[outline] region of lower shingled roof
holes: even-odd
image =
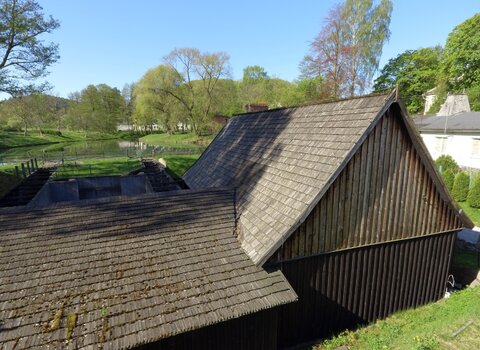
[[[129,348],[294,301],[297,297],[280,271],[269,273],[254,265],[241,248],[234,234],[235,224],[234,195],[232,190],[219,189],[203,191],[185,191],[126,198],[113,198],[59,205],[41,210],[0,210],[0,342],[5,348],[22,349],[68,346],[74,348],[95,348],[99,345],[108,349]]]

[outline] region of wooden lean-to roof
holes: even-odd
[[[184,179],[191,188],[233,186],[237,188],[237,201],[239,216],[238,236],[243,248],[255,263],[261,265],[276,251],[289,236],[306,218],[387,110],[398,101],[395,92],[388,95],[378,95],[300,107],[274,110],[240,115],[232,118],[190,170],[185,174]],[[454,206],[439,177],[421,140],[404,111],[399,108],[399,115],[406,127],[411,138],[445,200]],[[472,223],[463,217],[466,227]]]
[[[234,191],[227,189],[212,189],[200,191],[185,191],[126,198],[120,197],[58,205],[40,210],[0,210],[0,343],[5,349],[86,348],[124,349],[133,347],[296,300],[296,295],[280,272],[269,273],[254,265],[242,249],[234,234],[235,224]]]

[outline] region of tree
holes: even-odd
[[[454,199],[458,202],[464,202],[467,198],[469,190],[469,182],[470,180],[469,175],[464,172],[459,172],[455,177],[455,179],[452,190],[452,195]]]
[[[480,85],[480,12],[471,17],[454,28],[452,32],[448,35],[444,50],[443,59],[443,72],[452,90],[459,91]]]
[[[33,81],[47,74],[47,67],[59,59],[58,50],[58,45],[53,43],[44,43],[41,35],[51,32],[59,27],[59,22],[50,16],[46,18],[42,12],[42,8],[35,0],[0,0],[0,91],[8,93],[14,96],[24,95],[36,91],[45,89],[48,84],[33,85]]]
[[[408,50],[389,60],[387,64],[382,69],[379,76],[376,79],[373,88],[375,92],[391,90],[397,86],[399,87],[400,94],[410,113],[418,113],[423,109],[424,105],[422,94],[432,88],[436,85],[440,68],[440,62],[442,51],[440,46],[429,48],[423,48],[416,50]]]
[[[442,173],[448,170],[450,170],[455,174],[459,172],[460,168],[454,159],[449,155],[442,155],[436,159],[435,163],[437,167]]]
[[[306,56],[303,64],[309,66],[309,70],[316,77],[322,77],[324,81],[324,87],[330,97],[354,96],[363,93],[369,85],[374,73],[377,69],[383,46],[388,39],[390,34],[389,29],[390,17],[393,6],[391,0],[383,0],[375,7],[372,0],[347,0],[342,4],[336,5],[330,12],[322,29],[311,45],[311,54]]]
[[[173,69],[165,65],[161,65],[147,71],[134,87],[133,94],[135,103],[134,108],[134,120],[137,125],[146,127],[154,124],[158,124],[168,133],[175,131],[176,127],[182,116],[185,107],[171,94],[177,94],[180,98],[181,86],[183,83],[183,78]]]
[[[74,103],[68,110],[68,120],[71,127],[82,130],[86,132],[92,131],[109,132],[116,132],[117,126],[123,117],[125,109],[124,101],[119,90],[111,87],[105,84],[101,84],[96,86],[90,85],[79,93],[73,93],[70,96]]]
[[[476,176],[473,182],[471,189],[470,189],[468,194],[467,201],[470,207],[475,208],[480,208],[480,176]]]
[[[455,178],[455,174],[454,173],[451,169],[448,169],[441,173],[444,180],[446,186],[449,192],[451,192],[453,188]]]

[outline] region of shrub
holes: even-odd
[[[480,208],[480,175],[476,177],[475,178],[471,188],[469,191],[467,198],[467,202],[471,208]]]
[[[451,192],[454,184],[455,176],[454,172],[450,169],[448,169],[442,173],[443,178],[447,188],[449,192]]]
[[[449,155],[443,155],[439,157],[438,157],[435,163],[437,167],[437,170],[441,168],[441,172],[443,173],[448,170],[450,169],[454,174],[459,173],[460,169],[458,165],[454,159]]]
[[[469,190],[469,182],[470,180],[469,175],[464,172],[459,172],[455,177],[455,178],[452,190],[452,195],[454,199],[458,202],[464,202],[467,198]]]

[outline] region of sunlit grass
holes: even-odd
[[[458,349],[480,349],[480,301],[480,288],[472,288],[453,293],[449,299],[443,299],[435,303],[409,310],[400,312],[366,327],[361,328],[356,331],[347,331],[314,347],[314,349],[335,349],[340,346],[345,346],[349,349]],[[463,326],[469,324],[459,335],[452,335]]]
[[[167,163],[167,170],[170,174],[176,178],[180,178],[195,162],[200,156],[200,154],[194,154],[192,155],[169,155],[163,156]]]
[[[159,134],[155,134],[147,135],[138,140],[152,145],[159,145],[176,147],[180,148],[185,147],[204,147],[208,145],[213,139],[215,135],[201,136],[196,135],[193,133],[184,133],[170,134],[163,133]]]
[[[119,175],[124,175],[141,167],[141,161],[137,158],[118,157],[120,158],[104,158],[86,159],[79,161],[69,161],[59,167],[55,174],[55,179],[59,180],[79,177],[94,176]]]

